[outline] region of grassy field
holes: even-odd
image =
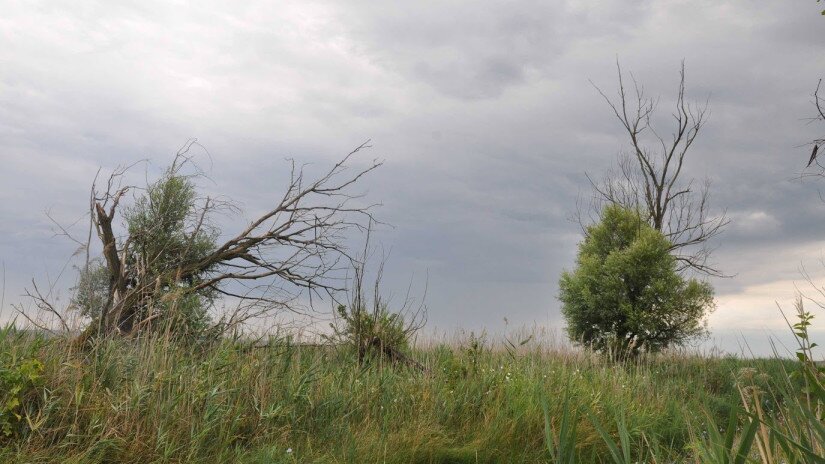
[[[137,462],[370,463],[623,462],[710,462],[705,454],[734,448],[747,439],[747,415],[730,416],[744,405],[766,418],[747,454],[758,462],[770,462],[760,458],[759,437],[772,424],[792,424],[786,413],[804,379],[789,380],[790,372],[798,370],[797,362],[674,355],[663,355],[629,364],[613,364],[596,355],[534,342],[497,345],[470,337],[416,349],[413,355],[426,366],[426,371],[386,364],[377,358],[359,368],[355,355],[345,347],[294,346],[288,339],[273,339],[265,346],[226,342],[211,346],[178,346],[162,338],[107,342],[81,351],[59,338],[48,339],[9,328],[0,332],[0,343],[7,394],[16,383],[18,404],[3,410],[9,428],[0,437],[0,462]],[[734,416],[736,433],[730,444],[722,443],[729,418]],[[767,445],[781,455],[782,445],[766,438]]]

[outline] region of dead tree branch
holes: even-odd
[[[709,242],[720,233],[729,222],[724,212],[712,214],[709,192],[710,180],[698,182],[694,179],[684,179],[684,168],[688,155],[709,115],[708,102],[701,104],[689,104],[685,98],[685,70],[682,62],[674,110],[672,114],[673,127],[671,137],[665,138],[655,128],[653,122],[659,100],[646,96],[644,89],[631,74],[631,85],[627,87],[621,66],[617,60],[618,98],[612,98],[593,84],[623,128],[630,141],[630,151],[620,154],[617,167],[600,181],[594,181],[591,176],[587,176],[594,190],[594,196],[591,207],[597,217],[604,204],[616,204],[639,211],[646,216],[650,225],[664,234],[672,244],[671,251],[679,262],[682,270],[690,269],[710,276],[725,276],[709,260],[712,250]],[[584,216],[580,209],[576,218],[585,230]]]
[[[186,202],[170,213],[170,220],[162,217],[141,229],[119,231],[116,218],[123,216],[120,205],[128,192],[136,190],[135,186],[123,184],[124,175],[133,165],[115,170],[99,189],[96,180],[92,187],[91,220],[101,246],[109,278],[108,299],[95,323],[97,332],[129,334],[143,329],[161,317],[156,308],[164,302],[164,295],[208,294],[250,303],[231,315],[228,321],[230,325],[277,310],[299,310],[293,303],[300,295],[317,296],[345,289],[345,277],[339,274],[351,267],[356,258],[350,254],[346,242],[352,232],[364,232],[375,219],[372,212],[376,204],[362,204],[363,195],[351,193],[351,187],[383,163],[374,160],[364,168],[352,169],[349,165],[356,153],[370,147],[366,141],[317,178],[309,179],[303,166],[298,166],[292,160],[290,179],[285,192],[275,204],[231,238],[202,251],[204,237],[217,237],[219,233],[210,220],[214,212],[232,205],[212,198],[174,197],[175,190],[159,191],[156,184],[148,185],[139,201],[144,209],[155,214],[178,202]],[[193,164],[189,150],[197,142],[191,139],[177,153],[163,181],[195,178],[203,173],[184,175],[183,170]],[[174,243],[166,244],[147,237],[166,237],[171,234],[183,234]],[[134,205],[124,210],[128,214],[136,214]]]
[[[803,177],[814,175],[817,176],[821,176],[825,175],[825,165],[821,164],[821,160],[818,156],[819,150],[822,145],[825,144],[825,138],[816,138],[808,144],[813,146],[809,159],[806,166],[806,169],[815,164],[818,172],[811,174],[803,174]],[[820,94],[822,81],[821,78],[818,82],[815,92],[813,94],[813,102],[816,112],[816,113],[813,117],[809,119],[809,123],[820,122],[825,122],[825,100]]]

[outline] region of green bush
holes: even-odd
[[[664,235],[647,224],[638,212],[615,206],[607,206],[600,222],[589,227],[584,241],[580,244],[575,272],[563,272],[560,282],[560,297],[570,339],[601,351],[622,355],[635,355],[642,351],[656,352],[673,345],[678,345],[705,332],[704,317],[713,307],[713,289],[708,283],[685,278],[678,273],[676,259],[670,254],[671,244]]]
[[[29,357],[21,357],[14,351],[10,349],[0,348],[0,440],[17,435],[21,432],[25,424],[23,413],[26,404],[32,396],[36,394],[36,388],[40,382],[43,371],[43,365],[39,360]],[[0,331],[0,338],[5,339],[13,330],[9,327]]]
[[[357,347],[360,357],[379,354],[376,348],[389,347],[398,351],[406,351],[409,347],[409,334],[405,326],[405,322],[401,314],[390,312],[387,305],[380,303],[371,311],[363,307],[358,310],[354,310],[342,304],[338,306],[337,311],[342,323],[334,327],[335,335],[338,341]]]

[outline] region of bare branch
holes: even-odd
[[[725,276],[709,262],[711,251],[707,243],[721,233],[729,222],[724,213],[712,214],[709,199],[709,181],[703,182],[700,190],[693,189],[694,179],[683,179],[683,168],[688,154],[707,120],[709,112],[707,100],[701,106],[686,102],[684,61],[681,66],[673,116],[673,127],[670,140],[666,140],[654,127],[652,121],[659,100],[645,96],[643,88],[631,75],[633,96],[627,91],[622,69],[617,60],[618,87],[616,100],[594,85],[626,132],[630,142],[630,153],[621,152],[617,165],[598,183],[588,174],[594,194],[590,204],[591,209],[597,217],[605,204],[616,204],[645,213],[650,225],[664,234],[673,245],[671,250],[683,268],[714,276]],[[646,130],[655,141],[648,144],[643,136]],[[586,224],[582,222],[584,216],[578,213],[581,228],[586,231]]]
[[[128,334],[145,329],[164,316],[162,308],[165,294],[214,295],[239,301],[238,306],[222,323],[226,331],[251,318],[282,310],[298,310],[293,304],[302,293],[311,299],[322,294],[331,295],[346,288],[346,272],[357,260],[346,248],[351,232],[364,232],[376,221],[372,212],[377,205],[362,203],[363,195],[349,192],[353,185],[383,164],[374,160],[362,169],[352,170],[348,164],[357,153],[369,147],[369,140],[357,147],[317,178],[308,180],[303,167],[292,162],[289,183],[279,201],[231,238],[216,246],[213,241],[219,232],[210,220],[216,211],[234,208],[230,203],[212,198],[167,199],[159,188],[175,179],[190,182],[206,175],[194,163],[190,150],[199,143],[193,138],[180,147],[163,178],[140,189],[123,183],[123,179],[132,165],[114,170],[99,191],[93,182],[90,201],[91,225],[100,240],[109,278],[108,298],[95,324],[98,332]],[[142,225],[142,229],[117,230],[116,218],[126,194],[131,191],[142,192],[134,201],[147,211],[161,214],[166,201],[187,201],[179,207],[185,212],[170,225],[163,216]],[[162,240],[148,243],[149,237],[165,237],[170,233],[181,233],[173,248]],[[204,237],[213,237],[211,247],[194,255],[195,250],[203,250]],[[126,205],[125,215],[134,214],[134,206]],[[173,304],[164,311],[175,311]]]

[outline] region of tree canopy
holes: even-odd
[[[607,205],[602,212],[601,221],[587,228],[585,239],[580,243],[575,271],[563,273],[560,280],[560,298],[569,336],[573,340],[599,351],[607,351],[619,355],[635,355],[642,351],[655,352],[674,345],[679,345],[706,332],[704,317],[713,307],[713,289],[707,282],[686,278],[679,273],[676,258],[670,254],[671,244],[663,234],[648,224],[637,210],[623,208],[617,205]]]

